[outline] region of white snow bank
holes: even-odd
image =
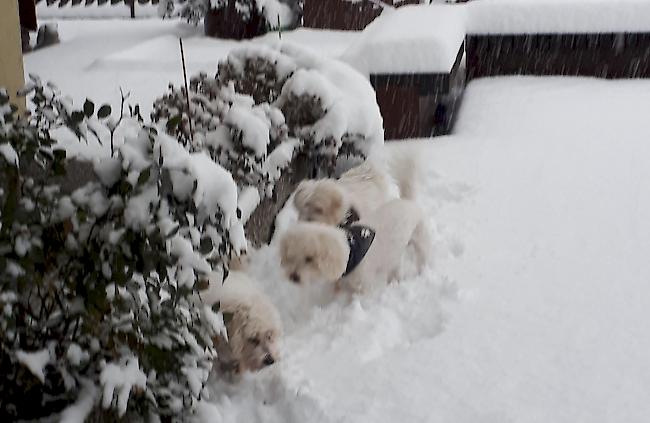
[[[39,351],[34,352],[16,351],[16,357],[19,362],[29,369],[31,373],[39,379],[43,384],[45,381],[44,367],[50,362],[50,354],[48,349],[44,349]]]
[[[566,33],[650,32],[650,2],[646,0],[477,0],[467,4],[469,15],[468,32],[472,34],[500,34]]]
[[[450,71],[458,55],[459,49],[465,38],[465,8],[451,5],[418,5],[402,7],[397,9],[387,9],[364,30],[361,38],[346,51],[341,58],[365,74],[400,73],[446,73]]]

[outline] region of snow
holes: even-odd
[[[19,162],[18,156],[16,152],[10,144],[6,143],[7,144],[0,144],[0,155],[2,155],[6,162],[13,165],[18,166]]]
[[[381,292],[349,302],[289,284],[280,272],[275,244],[260,250],[251,257],[252,272],[280,311],[286,333],[281,362],[232,386],[214,381],[209,405],[220,411],[215,421],[303,422],[485,421],[568,422],[646,421],[649,411],[646,400],[650,366],[646,358],[650,336],[648,287],[650,241],[643,235],[649,231],[650,195],[648,166],[650,125],[642,105],[650,101],[650,81],[602,81],[587,79],[514,77],[473,81],[468,88],[455,133],[439,139],[388,144],[389,151],[405,151],[418,155],[426,165],[420,202],[430,213],[436,249],[431,267],[421,277],[408,274]],[[279,232],[288,224],[277,222]],[[291,206],[283,213],[291,219]]]
[[[224,118],[224,122],[241,129],[242,135],[242,144],[252,150],[257,157],[266,155],[266,149],[270,141],[270,136],[267,121],[257,113],[256,114],[254,108],[236,105],[233,105]]]
[[[250,216],[254,211],[259,204],[261,199],[258,191],[256,187],[252,186],[247,186],[242,189],[238,196],[238,208],[241,212],[241,221],[244,225],[247,222]]]
[[[160,153],[164,157],[163,168],[170,170],[174,187],[174,193],[180,200],[192,195],[200,216],[213,216],[219,211],[223,214],[227,227],[230,231],[230,239],[236,251],[243,251],[247,249],[246,241],[243,237],[243,225],[236,215],[237,201],[237,187],[230,173],[216,163],[204,152],[189,153],[174,139],[165,135],[159,135],[154,149],[155,161]],[[196,189],[192,192],[194,186],[192,181],[196,181]]]
[[[468,32],[472,34],[500,34],[565,33],[633,32],[650,32],[650,2],[643,0],[478,0],[467,4],[469,18]]]
[[[92,409],[95,404],[97,393],[97,388],[88,382],[84,383],[82,381],[82,389],[79,398],[71,405],[66,408],[61,414],[59,422],[62,423],[84,423],[92,410]]]
[[[66,351],[66,356],[71,365],[75,366],[79,366],[82,362],[88,360],[89,356],[88,352],[82,350],[80,346],[75,343],[71,343],[68,348],[67,353]]]
[[[342,58],[351,64],[361,72],[365,74],[434,73],[448,73],[452,68],[465,37],[465,8],[451,5],[415,5],[392,9],[387,9],[364,30],[362,36],[344,54]]]
[[[271,28],[285,28],[293,25],[295,19],[294,14],[290,7],[285,3],[278,0],[257,0],[257,6],[262,12],[267,22]]]
[[[42,350],[33,352],[17,351],[16,354],[16,359],[23,365],[29,369],[31,373],[39,379],[43,384],[45,381],[45,372],[44,374],[45,367],[50,361],[50,353],[48,349],[44,349]]]
[[[347,64],[337,60],[323,60],[315,52],[293,43],[285,42],[276,44],[277,48],[295,60],[300,69],[292,74],[284,85],[276,104],[280,108],[293,95],[298,96],[305,94],[322,97],[322,105],[326,113],[311,129],[314,143],[318,145],[328,138],[340,141],[345,133],[364,135],[363,141],[354,146],[368,155],[376,147],[383,144],[383,121],[376,100],[374,90],[366,78]]]
[[[276,179],[280,177],[282,169],[286,168],[294,156],[294,152],[299,144],[299,139],[291,139],[280,144],[270,153],[265,162],[263,170],[267,173],[271,179]]]
[[[146,388],[147,377],[140,369],[137,357],[133,356],[123,357],[118,364],[108,363],[102,370],[100,376],[100,381],[103,388],[102,399],[102,407],[106,409],[111,406],[116,396],[116,404],[119,416],[123,416],[126,410],[130,394],[133,388],[138,388],[142,390]]]

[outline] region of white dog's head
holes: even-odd
[[[307,180],[301,182],[296,190],[294,198],[294,203],[299,215],[300,220],[311,222],[319,222],[331,225],[337,225],[343,221],[350,207],[349,201],[343,191],[334,179],[322,179],[320,180]]]
[[[276,311],[260,307],[253,309],[248,304],[239,304],[232,310],[224,311],[229,346],[232,350],[233,355],[238,361],[240,371],[256,371],[273,364],[279,360],[279,350],[278,346],[281,335],[281,331],[279,323],[279,318]]]
[[[345,233],[339,228],[319,223],[298,223],[283,235],[280,246],[281,264],[287,277],[293,282],[298,284],[318,280],[333,282],[339,279],[345,271],[349,256],[349,248]]]

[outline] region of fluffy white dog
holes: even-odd
[[[402,198],[413,198],[413,181],[417,167],[413,156],[402,156],[393,154],[388,161],[389,172],[385,170],[379,159],[375,160],[368,159],[358,166],[347,171],[338,179],[327,178],[323,179],[302,181],[295,190],[294,201],[300,220],[335,225],[352,222],[364,217],[385,203],[397,197],[393,192],[393,181],[397,183]]]
[[[244,272],[235,271],[230,273],[222,285],[220,278],[210,278],[208,289],[200,292],[200,297],[203,304],[210,306],[219,302],[226,328],[227,339],[222,336],[218,336],[215,341],[220,369],[223,373],[238,374],[244,371],[256,371],[273,364],[279,359],[279,344],[282,333],[282,324],[277,310],[267,297]]]
[[[412,201],[404,199],[395,199],[369,213],[359,221],[351,225],[338,227],[317,222],[299,223],[284,234],[280,246],[281,264],[288,278],[295,283],[307,283],[320,280],[336,283],[338,288],[345,288],[355,292],[365,291],[373,285],[386,284],[397,277],[403,253],[408,245],[412,245],[419,270],[426,264],[430,247],[428,233],[421,209]]]

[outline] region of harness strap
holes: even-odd
[[[349,247],[349,257],[345,272],[342,276],[345,276],[352,272],[361,262],[369,250],[374,240],[376,234],[374,230],[367,226],[356,224],[342,228],[346,231],[346,236]]]

